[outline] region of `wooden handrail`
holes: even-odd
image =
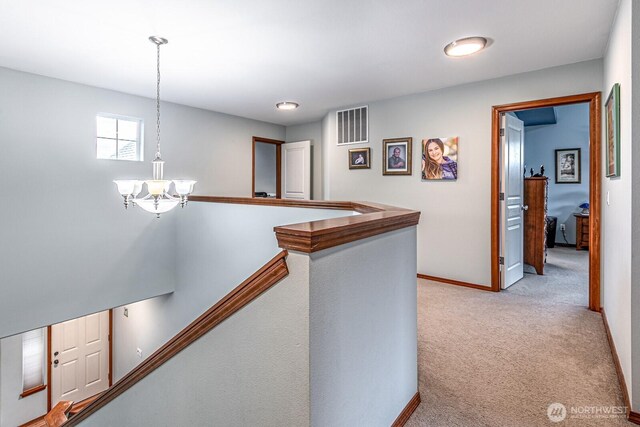
[[[67,420],[67,416],[72,407],[73,403],[72,401],[59,401],[49,413],[45,415],[44,419],[47,427],[59,427],[65,424]]]
[[[212,329],[248,304],[289,274],[286,262],[287,251],[283,250],[255,273],[230,292],[213,306],[184,329],[101,395],[94,401],[68,420],[64,425],[66,427],[75,426],[124,392]]]
[[[279,247],[283,249],[300,251],[310,253],[351,242],[398,229],[418,225],[420,212],[381,204],[366,202],[354,202],[278,199],[201,196],[191,196],[189,200],[197,202],[226,203],[268,206],[347,210],[361,213],[361,215],[355,215],[303,223],[279,226],[274,228]]]

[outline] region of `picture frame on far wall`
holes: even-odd
[[[406,138],[383,139],[383,175],[412,175],[412,137],[405,137]]]
[[[620,84],[616,83],[612,88],[605,104],[606,126],[606,177],[620,177]]]
[[[366,147],[368,148],[349,149],[349,169],[370,169],[370,148]]]
[[[555,184],[572,184],[581,183],[581,148],[572,148],[570,149],[555,149]]]

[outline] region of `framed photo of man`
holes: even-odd
[[[412,137],[404,137],[406,138],[384,139],[383,142],[383,175],[412,175]]]
[[[555,182],[558,184],[581,183],[581,148],[573,148],[571,149],[559,149],[555,150],[556,162],[556,175]]]

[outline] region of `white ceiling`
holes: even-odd
[[[169,38],[169,44],[162,48],[163,100],[286,125],[321,119],[328,109],[603,57],[618,0],[319,0],[208,0],[154,0],[0,0],[0,66],[153,98],[155,94],[155,47],[146,39],[150,34]],[[463,59],[451,59],[443,55],[443,47],[456,38],[477,35],[493,38],[493,44],[482,53]],[[289,113],[275,110],[274,103],[284,100],[298,101],[302,107]]]

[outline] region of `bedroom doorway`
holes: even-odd
[[[580,160],[580,150],[575,147],[565,147],[555,152],[555,157],[560,156],[561,165],[547,164],[550,160],[545,161],[546,173],[540,173],[540,165],[527,165],[528,171],[524,171],[524,143],[522,127],[508,126],[507,122],[518,125],[523,122],[521,118],[534,110],[551,109],[577,104],[588,106],[588,126],[585,130],[588,140],[588,147],[584,146],[586,164],[589,172],[582,175],[587,194],[577,207],[589,212],[587,219],[575,217],[575,228],[570,224],[578,246],[582,236],[588,243],[589,250],[588,257],[588,307],[594,311],[600,311],[600,213],[601,141],[600,92],[497,106],[493,106],[492,129],[492,161],[491,256],[492,290],[498,292],[519,280],[524,263],[536,265],[536,269],[541,275],[544,261],[542,251],[546,254],[546,240],[543,233],[539,239],[537,252],[540,259],[535,262],[524,255],[522,233],[526,227],[531,227],[526,218],[530,221],[534,216],[527,212],[531,203],[525,200],[525,184],[531,195],[534,188],[540,187],[540,191],[545,195],[549,179],[564,185],[563,180],[578,180],[571,183],[578,184],[580,180],[580,172],[575,170]],[[546,230],[547,220],[546,211],[542,211],[539,230]],[[563,224],[567,224],[569,220],[562,218]],[[510,162],[516,166],[508,167]]]

